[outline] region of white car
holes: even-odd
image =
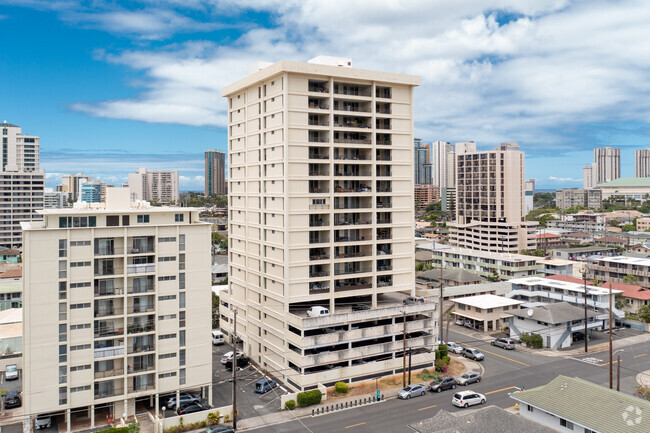
[[[229,360],[232,360],[233,356],[233,352],[231,351],[227,352],[221,357],[221,360],[220,360],[222,364],[226,364]],[[237,357],[240,358],[240,357],[244,356],[243,352],[239,351],[237,353]]]
[[[16,380],[19,378],[19,374],[18,369],[16,364],[10,364],[6,366],[5,377],[6,380]]]
[[[330,314],[330,313],[329,309],[321,306],[313,306],[307,311],[307,315],[310,317],[317,317],[326,316]]]
[[[460,345],[454,342],[449,342],[448,341],[447,346],[448,351],[457,354],[461,354],[463,350],[463,347]]]
[[[455,394],[452,400],[453,404],[458,407],[462,407],[466,408],[473,405],[483,404],[486,403],[486,399],[485,395],[467,390],[469,391],[462,391]]]

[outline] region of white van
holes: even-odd
[[[219,330],[213,330],[212,333],[212,344],[215,345],[221,345],[225,342],[223,333]]]
[[[330,314],[329,309],[321,306],[313,306],[307,311],[307,315],[311,317],[317,317],[326,316]]]

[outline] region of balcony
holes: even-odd
[[[96,266],[94,271],[94,275],[97,276],[109,276],[122,275],[124,271],[122,267],[98,267]]]
[[[329,142],[329,138],[326,134],[322,134],[318,131],[309,131],[308,141],[312,143],[327,143]]]
[[[151,263],[146,263],[144,264],[127,264],[127,274],[151,273],[155,272],[155,264]]]
[[[329,283],[323,281],[321,282],[313,282],[309,283],[309,294],[318,294],[329,293]]]
[[[377,249],[377,255],[392,255],[393,253],[392,249],[388,248]]]
[[[329,271],[310,271],[309,274],[309,278],[328,277],[329,277],[330,273]]]
[[[366,97],[370,97],[372,87],[368,85],[363,85],[342,83],[334,82],[334,94],[341,95],[345,95]]]
[[[309,159],[312,159],[325,160],[329,159],[329,155],[326,153],[314,152],[310,152],[309,155]]]
[[[328,90],[327,85],[328,83],[324,81],[322,82],[317,82],[310,80],[308,86],[308,91],[310,92],[325,93],[329,93],[329,88]]]
[[[310,204],[309,207],[310,210],[325,210],[330,209],[330,205],[327,203],[323,204]]]
[[[354,132],[346,133],[334,132],[334,143],[362,144],[372,144],[372,140],[363,133],[356,133]]]
[[[392,208],[392,204],[391,202],[377,201],[376,208],[385,208],[389,209]]]
[[[153,335],[145,335],[147,336],[130,337],[128,344],[128,354],[140,353],[154,351],[155,349],[155,339]]]
[[[101,297],[122,296],[124,293],[123,288],[115,287],[104,287],[96,285],[94,287],[94,297]],[[98,280],[101,281],[107,281],[105,280]]]
[[[127,330],[128,334],[132,334],[148,332],[155,332],[155,316],[151,315],[147,317],[147,320],[135,320],[128,323]],[[134,319],[143,319],[143,317],[137,317]]]
[[[106,307],[101,307],[97,308],[97,306],[94,312],[94,316],[95,318],[102,317],[106,317],[110,316],[121,315],[124,313],[124,309],[121,307],[112,307],[114,308]]]
[[[112,336],[123,335],[124,331],[122,319],[110,319],[108,320],[101,320],[95,321],[94,326],[94,338],[100,338]]]
[[[355,279],[355,281],[339,280],[335,282],[335,292],[339,292],[355,290],[367,289],[372,288],[372,285],[369,281],[362,279],[361,280]]]
[[[124,369],[122,368],[116,368],[114,369],[102,371],[95,371],[94,376],[95,379],[99,379],[104,378],[118,376],[124,375]]]
[[[122,356],[124,355],[124,345],[107,347],[94,348],[94,358],[104,358]]]
[[[124,389],[122,383],[124,381],[120,380],[113,380],[105,382],[95,382],[94,387],[94,399],[100,399],[122,395],[124,394]]]
[[[355,251],[351,252],[343,251],[339,252],[337,251],[335,255],[335,259],[340,259],[357,258],[369,256],[370,254],[366,252],[362,251]]]
[[[96,256],[107,256],[120,255],[124,254],[124,248],[111,247],[107,246],[103,246],[97,247],[99,246],[95,245],[94,254]]]
[[[129,385],[128,392],[131,393],[146,391],[153,390],[155,389],[155,384],[151,383],[148,383],[144,384],[137,384]]]
[[[313,261],[321,260],[325,260],[329,259],[329,256],[328,251],[322,248],[314,248],[310,249],[310,260]]]
[[[338,116],[334,116],[334,128],[366,128],[370,130],[371,126],[369,122],[369,119],[361,118],[357,118]]]

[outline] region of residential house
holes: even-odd
[[[643,255],[648,256],[650,257],[650,243],[639,243],[641,244],[632,245],[628,250],[629,253],[631,253]]]
[[[628,244],[628,240],[624,238],[616,236],[604,236],[599,238],[595,238],[594,241],[596,244],[615,247],[626,247]]]
[[[559,432],[568,433],[584,432],[589,433],[642,433],[650,431],[650,401],[611,389],[580,378],[572,378],[560,375],[547,384],[527,390],[513,392],[510,397],[518,402],[521,417],[538,422]]]
[[[591,233],[583,232],[569,232],[571,233],[566,233],[562,235],[562,240],[567,244],[587,244],[593,242],[594,237]]]

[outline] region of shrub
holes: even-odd
[[[335,392],[338,394],[347,394],[349,390],[349,387],[347,383],[343,382],[337,382],[335,385]]]
[[[297,400],[298,406],[303,407],[320,403],[322,398],[321,390],[315,389],[317,390],[313,390],[299,393],[297,396]]]
[[[424,381],[433,380],[437,379],[440,375],[440,374],[434,371],[429,371],[428,369],[424,369],[421,373],[419,373],[416,377]]]
[[[293,400],[287,400],[289,401],[285,402],[285,408],[289,410],[293,410],[295,408],[296,404],[297,403]]]
[[[543,339],[541,335],[537,334],[529,334],[525,333],[521,335],[520,340],[528,346],[532,348],[538,349],[543,347]]]
[[[448,354],[448,349],[446,345],[439,345],[438,348],[439,356],[440,354],[439,359],[441,359],[447,356]]]
[[[117,428],[110,428],[96,432],[99,433],[128,433],[128,427],[121,427]]]
[[[444,373],[446,372],[448,368],[448,364],[446,363],[442,360],[439,359],[435,361],[436,372]]]
[[[128,433],[140,433],[140,428],[139,423],[135,422],[134,422],[128,425]]]
[[[218,411],[210,413],[209,413],[206,418],[209,425],[215,425],[219,424],[220,418],[220,412]]]

